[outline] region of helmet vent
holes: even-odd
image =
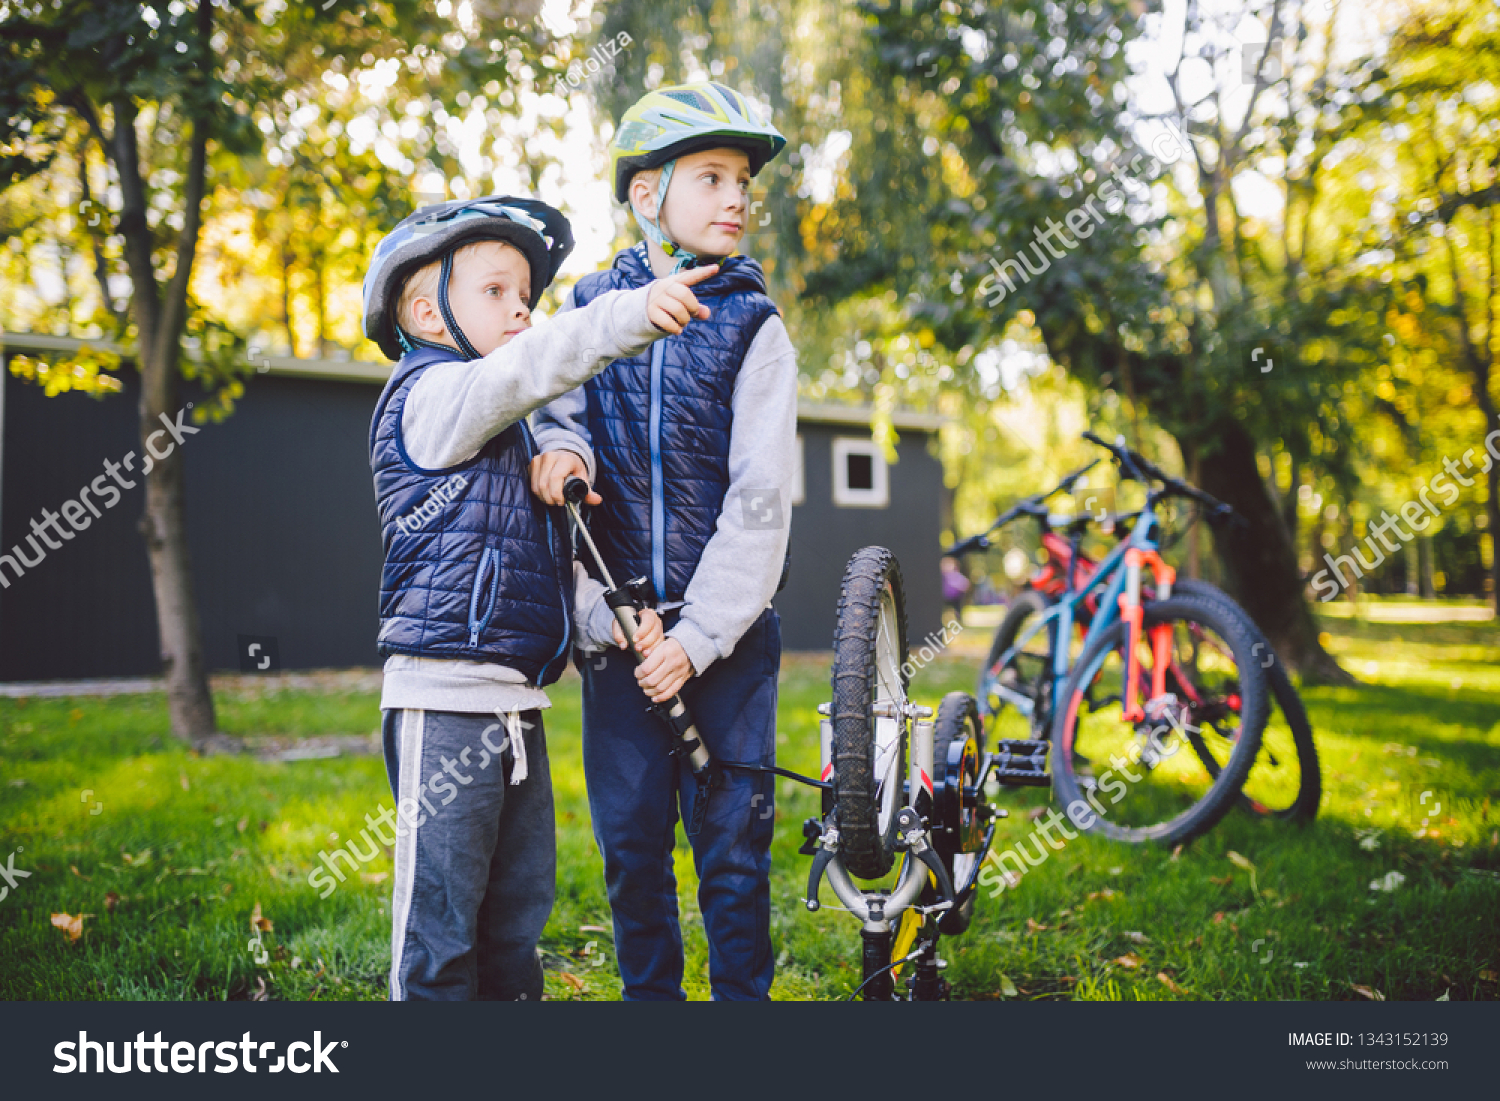
[[[683,89],[675,89],[668,91],[663,91],[663,95],[707,114],[715,114],[714,106],[706,97],[695,91]]]
[[[753,113],[747,106],[745,102],[739,94],[723,85],[712,81],[710,85],[713,88],[729,102],[733,105],[741,116],[754,121],[758,121]]]

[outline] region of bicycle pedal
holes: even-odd
[[[1049,786],[1051,782],[1050,774],[1043,771],[1019,768],[995,768],[991,774],[1004,786]]]

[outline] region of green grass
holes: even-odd
[[[1367,686],[1306,693],[1324,767],[1325,799],[1319,821],[1303,829],[1253,820],[1238,811],[1179,855],[1080,837],[997,898],[981,897],[973,928],[942,948],[955,997],[1319,999],[1360,997],[1357,986],[1391,999],[1495,998],[1500,967],[1500,630],[1491,622],[1396,622],[1349,617],[1341,607],[1324,620],[1330,647]],[[0,862],[32,873],[0,900],[0,999],[244,999],[375,999],[383,997],[389,938],[390,854],[380,853],[324,900],[307,880],[321,850],[342,846],[390,796],[378,756],[270,763],[250,758],[195,758],[169,739],[161,695],[104,699],[0,700]],[[579,682],[572,676],[555,689],[547,723],[559,815],[559,898],[542,945],[551,997],[614,998],[620,993],[607,934],[584,927],[609,925],[600,861],[593,846],[579,758]],[[808,915],[799,903],[809,862],[796,853],[802,819],[817,812],[814,794],[789,782],[779,786],[773,886],[778,998],[846,997],[858,980],[856,922],[834,909]],[[378,725],[377,696],[358,692],[220,692],[221,725],[243,735],[367,735]],[[794,656],[783,664],[778,749],[783,764],[806,772],[816,768],[816,704],[826,698],[827,657]],[[914,696],[933,704],[948,690],[969,687],[983,631],[976,626],[916,678]],[[691,997],[707,997],[707,954],[687,849],[677,859]],[[1011,813],[995,843],[1009,846],[1030,831],[1027,811],[1047,803],[1045,790],[1003,794]],[[76,943],[49,921],[58,912],[90,914]],[[274,928],[251,945],[250,915],[256,903]],[[1370,890],[1370,883],[1396,870],[1406,878],[1393,892]],[[1255,865],[1255,876],[1227,856],[1232,850]]]

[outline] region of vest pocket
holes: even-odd
[[[498,549],[486,546],[482,551],[471,591],[469,614],[469,645],[472,649],[478,646],[480,633],[488,624],[493,614],[497,596],[500,571]]]

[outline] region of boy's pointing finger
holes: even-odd
[[[720,267],[716,264],[693,268],[677,273],[671,277],[688,286],[694,285],[718,274]]]

